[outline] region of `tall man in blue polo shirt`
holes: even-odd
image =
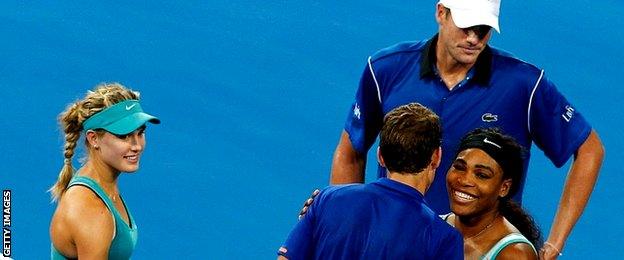
[[[385,116],[380,136],[380,146],[378,150],[378,161],[387,167],[387,177],[368,184],[333,186],[322,190],[302,219],[298,222],[285,243],[278,252],[279,258],[298,259],[463,259],[463,239],[457,230],[448,225],[433,211],[427,206],[423,196],[432,182],[441,157],[441,128],[438,116],[420,104],[413,103],[395,108]]]
[[[369,58],[341,137],[334,155],[331,178],[331,184],[363,182],[366,154],[374,142],[381,128],[383,116],[397,106],[412,102],[418,102],[433,110],[441,117],[443,129],[443,155],[441,165],[426,199],[437,213],[447,213],[449,208],[444,176],[451,163],[460,138],[469,131],[479,127],[497,127],[514,138],[528,150],[533,141],[557,167],[561,167],[574,154],[574,160],[570,169],[555,219],[542,256],[549,258],[561,251],[572,228],[582,213],[595,184],[604,154],[602,144],[595,132],[574,106],[564,98],[541,69],[516,58],[505,52],[487,45],[492,29],[499,31],[498,22],[500,0],[441,0],[436,6],[435,18],[439,26],[438,33],[429,40],[417,42],[404,42],[381,50]],[[515,199],[521,203],[523,182]],[[380,165],[378,175],[382,178],[386,173]],[[525,165],[525,177],[528,163],[528,156]]]

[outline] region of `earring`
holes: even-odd
[[[98,145],[94,145],[93,148],[97,150],[98,148],[99,150],[99,146]]]

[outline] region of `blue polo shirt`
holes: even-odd
[[[427,41],[401,43],[381,50],[369,58],[344,127],[349,134],[352,145],[359,154],[366,154],[375,141],[381,128],[384,115],[396,107],[416,101],[429,108],[440,116],[443,130],[443,158],[433,183],[425,198],[433,210],[441,214],[450,212],[445,180],[446,173],[454,159],[459,142],[464,135],[474,129],[481,127],[498,127],[506,134],[513,136],[528,152],[533,141],[557,167],[561,167],[586,139],[591,131],[591,127],[574,106],[558,91],[553,83],[546,78],[544,71],[505,52],[489,46],[485,48],[464,80],[449,91],[437,73],[435,50],[438,35]],[[522,181],[514,198],[520,204],[530,154],[527,154]],[[379,177],[385,177],[385,169],[379,166],[378,173]]]
[[[296,225],[289,235],[285,243],[278,253],[292,260],[301,259],[463,259],[463,239],[460,233],[445,222],[427,206],[422,195],[414,188],[387,178],[383,178],[368,184],[357,184],[327,187],[317,196],[304,217]]]

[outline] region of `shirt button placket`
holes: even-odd
[[[443,96],[440,102],[440,113],[442,113],[444,111],[446,100],[447,102],[448,96],[445,96],[444,98]]]

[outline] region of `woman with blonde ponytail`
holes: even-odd
[[[57,181],[50,189],[54,201],[58,202],[57,208],[52,218],[50,229],[52,245],[51,259],[129,259],[136,243],[137,235],[137,227],[127,206],[121,196],[117,183],[118,178],[122,172],[134,172],[138,170],[140,157],[145,148],[145,130],[147,122],[156,124],[161,123],[159,119],[144,112],[139,103],[139,93],[126,88],[118,83],[97,85],[94,90],[88,92],[85,98],[69,105],[65,111],[60,114],[59,120],[65,136],[63,155],[64,161]],[[83,165],[75,171],[72,164],[76,147],[83,135],[87,154]]]

